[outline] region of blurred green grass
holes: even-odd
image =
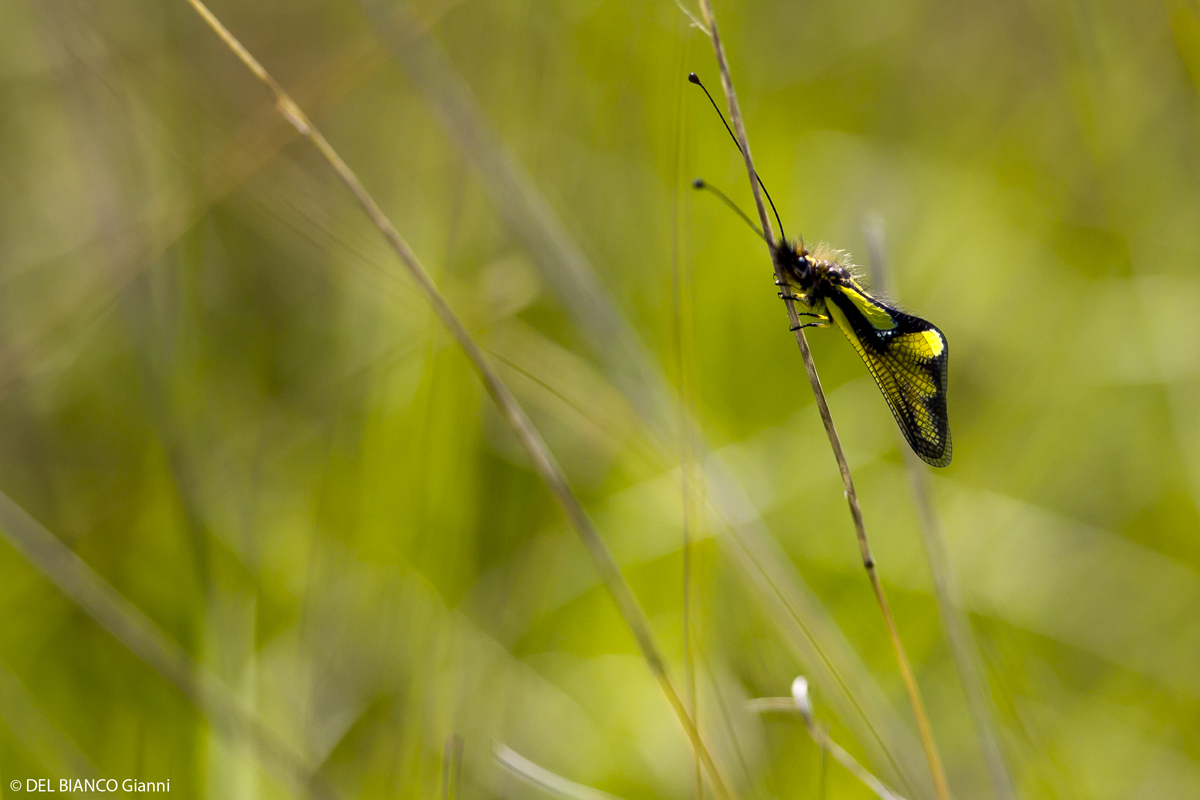
[[[350,797],[437,796],[447,734],[465,737],[463,796],[534,794],[491,760],[496,740],[574,781],[629,798],[691,795],[692,767],[685,741],[585,556],[459,353],[339,183],[184,3],[44,1],[0,6],[0,279],[0,489],[58,536]],[[949,337],[955,462],[933,481],[939,509],[982,652],[1008,762],[1023,797],[1152,798],[1200,795],[1200,275],[1200,11],[1194,3],[851,2],[717,4],[755,156],[790,231],[865,255],[861,221],[872,210],[886,220],[899,297]],[[686,72],[717,82],[711,51],[674,4],[474,2],[418,5],[419,15],[665,373],[682,386],[704,433],[901,719],[908,719],[894,661],[860,565],[837,476],[759,244],[726,210],[685,188],[699,174],[749,206],[743,165]],[[624,566],[679,674],[683,650],[679,444],[643,423],[626,376],[595,346],[358,5],[311,2],[215,6],[215,10],[309,112],[396,222],[525,404]],[[0,781],[97,775],[165,781],[187,797],[287,797],[252,755],[87,617],[8,544],[0,547]],[[883,578],[929,706],[957,798],[993,796],[936,609],[893,420],[854,353],[835,332],[809,337],[854,471]],[[810,672],[725,550],[726,523],[707,513],[698,530],[694,594],[701,720],[731,780],[746,795],[818,797],[818,753],[796,720],[745,714],[745,698],[786,694],[793,676]],[[816,712],[846,747],[891,781],[897,773],[818,690]],[[679,225],[682,324],[674,316],[671,251]],[[828,797],[870,796],[833,765]]]

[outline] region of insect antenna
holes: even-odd
[[[695,189],[702,190],[706,190],[714,194],[721,200],[732,210],[761,238],[766,242],[766,236],[736,204],[722,192],[714,187],[708,184],[702,179],[696,178],[692,184]]]
[[[688,74],[688,80],[702,89],[710,101],[710,103],[721,119],[727,131],[733,140],[740,153],[744,154],[740,144],[725,119],[723,114],[710,93],[700,80],[696,73],[692,72]],[[786,240],[783,226],[777,210],[765,186],[755,170],[755,179],[762,189],[775,216],[780,229],[780,237]]]

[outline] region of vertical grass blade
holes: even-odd
[[[356,175],[280,85],[200,0],[187,1],[246,67],[265,85],[279,113],[317,148],[374,223],[429,302],[441,322],[464,351],[501,414],[532,461],[535,470],[562,508],[571,524],[581,538],[620,613],[632,633],[643,656],[701,760],[716,795],[722,798],[731,797],[723,779],[668,673],[665,662],[652,634],[649,622],[606,544],[570,488],[566,477],[541,436],[507,386],[501,380],[413,252]]]
[[[886,625],[914,715],[939,800],[949,800],[950,794],[940,756],[935,743],[922,698],[885,596],[866,534],[858,499],[840,441],[803,331],[792,298],[784,299],[790,325],[795,335],[823,424],[839,467],[863,562]],[[709,32],[718,64],[732,124],[745,162],[754,198],[768,246],[772,251],[776,244],[752,157],[723,46],[709,0],[700,0],[700,7]],[[772,256],[777,279],[782,284],[787,284],[782,269]]]
[[[997,800],[1013,800],[1017,795],[1000,743],[993,711],[993,704],[972,632],[939,518],[934,505],[927,467],[906,444],[901,446],[921,524],[921,529],[942,621],[985,760]],[[869,266],[875,286],[897,300],[887,249],[883,220],[872,214],[862,225],[867,245]]]

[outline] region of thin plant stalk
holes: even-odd
[[[626,318],[619,313],[593,267],[535,185],[490,126],[462,77],[456,75],[434,42],[414,31],[415,19],[405,3],[385,4],[380,0],[360,0],[382,37],[430,105],[451,139],[476,168],[507,226],[531,253],[542,274],[588,336],[599,359],[608,365],[622,391],[629,393],[652,438],[665,442],[677,409],[665,377]],[[754,507],[729,470],[708,447],[697,419],[691,414],[685,421],[694,442],[698,470],[702,459],[708,468],[693,482],[701,509],[710,503],[715,514],[728,524],[729,535],[720,540],[765,608],[801,662],[810,664],[846,721],[856,726],[861,741],[893,766],[906,785],[918,777],[909,759],[908,737],[881,692],[798,573],[788,565]]]
[[[494,757],[500,765],[529,783],[557,796],[573,800],[621,800],[621,798],[591,787],[577,783],[552,772],[519,754],[503,743],[498,743],[494,749]]]
[[[823,424],[840,471],[859,546],[861,558],[880,608],[896,655],[903,680],[916,721],[938,799],[949,800],[950,794],[945,774],[919,690],[884,593],[867,537],[859,503],[847,462],[803,331],[792,299],[784,292],[784,301],[788,318],[795,335]],[[729,109],[731,122],[745,162],[755,202],[767,243],[772,253],[777,245],[758,180],[723,46],[709,0],[700,0],[700,7],[709,32],[717,60],[723,89]],[[786,286],[787,282],[781,266],[772,255],[772,261],[777,281]]]
[[[531,459],[535,470],[562,508],[592,558],[594,564],[650,668],[700,758],[717,796],[723,799],[731,797],[713,759],[667,671],[666,664],[653,637],[648,620],[612,554],[568,484],[568,480],[543,439],[507,386],[503,383],[416,256],[353,171],[272,76],[200,0],[186,1],[267,89],[279,113],[317,148],[377,227],[423,293],[440,320],[466,354],[496,406]]]
[[[824,796],[826,754],[830,755],[882,800],[906,800],[891,790],[844,749],[819,725],[812,712],[811,705],[795,697],[765,697],[751,700],[747,703],[747,710],[756,713],[780,712],[785,713],[799,713],[810,736],[820,749],[821,757],[821,773],[819,777],[821,784],[821,795]]]
[[[642,417],[652,422],[655,433],[664,438],[675,422],[674,409],[664,388],[665,380],[634,329],[624,319],[580,246],[571,236],[546,198],[534,186],[531,179],[480,112],[466,83],[449,68],[436,44],[426,34],[408,0],[360,0],[360,4],[417,89],[423,94],[452,141],[473,162],[485,187],[496,197],[499,216],[521,239],[542,268],[541,275],[571,314],[601,361],[608,365],[614,384],[626,395]]]
[[[927,468],[909,447],[902,445],[907,471],[921,523],[921,529],[942,621],[996,796],[1000,800],[1013,800],[1017,794],[1001,748],[990,694],[984,674],[977,645],[973,637],[957,578],[951,563],[947,544],[933,500]],[[867,245],[869,265],[874,285],[890,297],[896,299],[894,276],[890,268],[883,219],[872,213],[863,222],[863,232]]]
[[[678,438],[681,504],[682,618],[682,649],[685,686],[688,705],[695,721],[699,724],[699,715],[694,652],[695,645],[692,627],[692,592],[694,565],[693,504],[693,443],[686,363],[684,352],[684,323],[683,304],[684,294],[681,235],[681,203],[683,156],[684,84],[680,83],[677,94],[673,136],[675,151],[672,203],[671,258],[673,340],[677,385]],[[697,756],[694,765],[694,798],[702,799],[702,767]],[[688,53],[688,37],[682,37],[678,71],[682,74]]]

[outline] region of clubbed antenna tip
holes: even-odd
[[[688,80],[693,84],[700,85],[700,80],[695,72],[690,72],[688,75]]]
[[[722,192],[716,188],[707,184],[702,178],[697,178],[693,180],[692,185],[696,190],[707,190],[715,195],[732,210],[761,238],[766,239],[763,233],[738,206]]]

